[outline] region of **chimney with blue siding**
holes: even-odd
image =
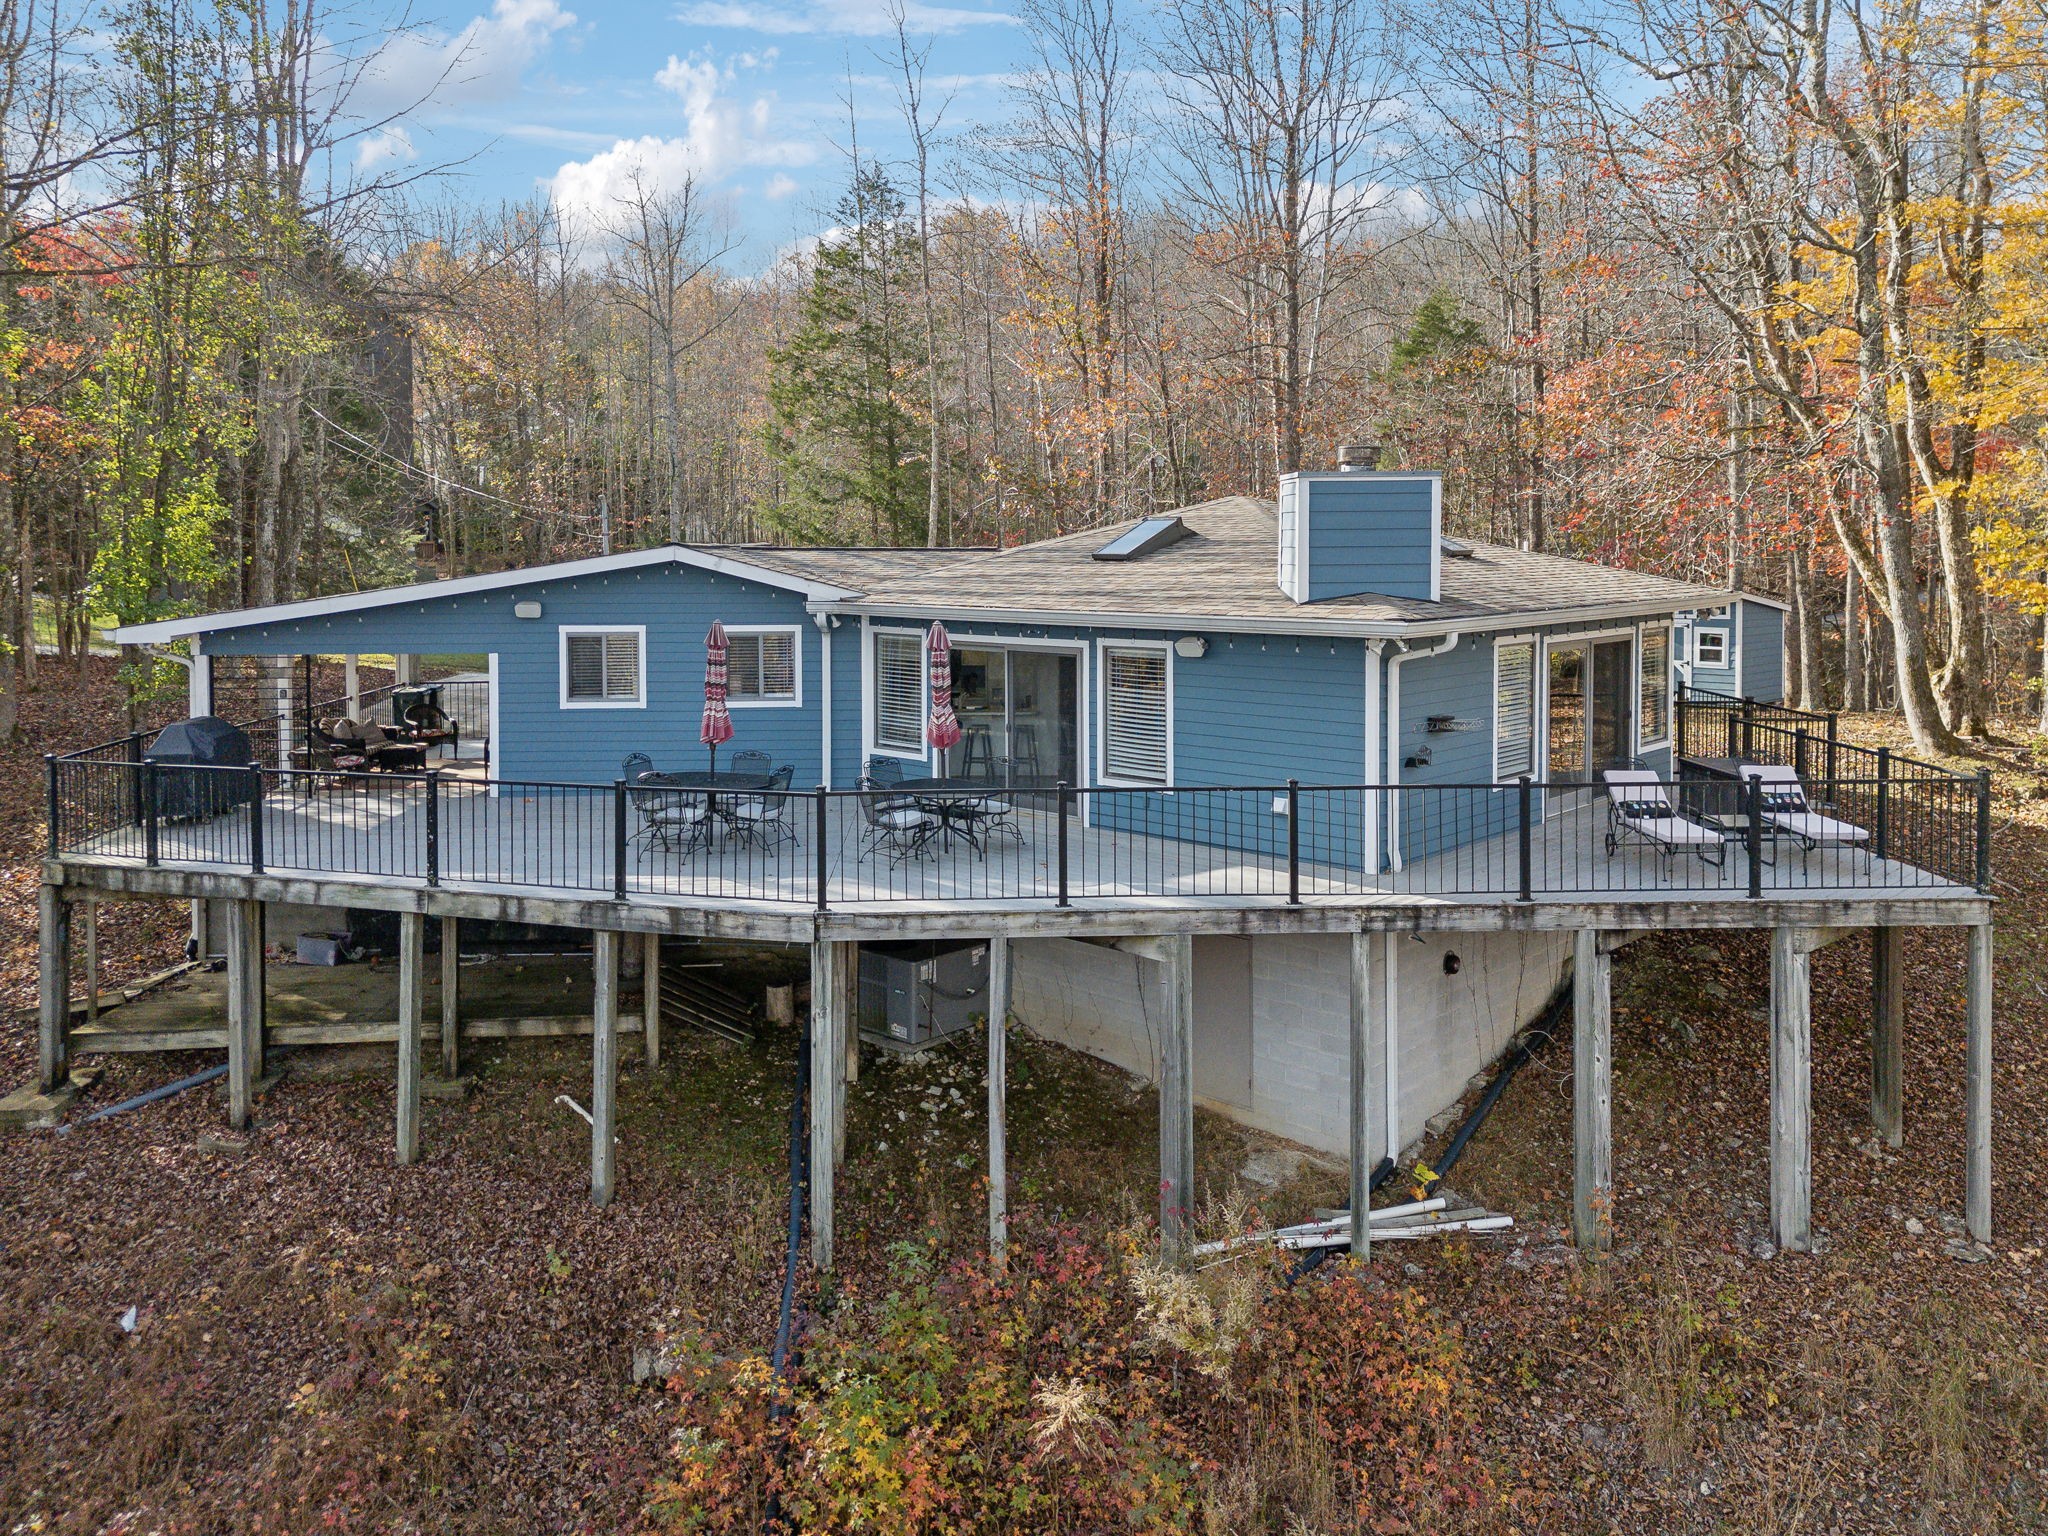
[[[1297,473],[1282,476],[1278,497],[1279,538],[1278,571],[1280,588],[1298,604],[1339,597],[1375,595],[1435,601],[1440,597],[1441,476],[1434,472],[1383,472],[1375,470],[1376,449],[1348,445],[1339,456],[1345,467],[1335,472]]]

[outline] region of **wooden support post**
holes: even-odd
[[[421,1110],[421,1078],[424,948],[424,917],[417,912],[400,913],[396,1115],[396,1160],[402,1167],[417,1161]]]
[[[227,946],[228,994],[227,1046],[229,1058],[227,1116],[231,1129],[246,1130],[252,1117],[255,1087],[260,1071],[251,1046],[258,1037],[253,1018],[260,985],[257,969],[261,953],[256,931],[258,903],[243,899],[230,902]]]
[[[1611,1246],[1613,1225],[1611,1019],[1611,957],[1598,930],[1582,929],[1575,933],[1573,1000],[1574,1024],[1574,1173],[1573,1238],[1583,1253],[1606,1252]]]
[[[56,885],[43,884],[39,892],[39,926],[40,962],[38,1071],[40,1091],[49,1095],[69,1080],[70,1067],[70,1011],[71,911]]]
[[[988,1054],[987,1077],[989,1136],[988,1166],[989,1240],[991,1252],[999,1256],[1005,1251],[1007,1240],[1007,1021],[1010,999],[1010,945],[1007,938],[998,936],[990,939],[988,997]]]
[[[1992,1124],[1992,1067],[1993,927],[1988,922],[1969,929],[1967,988],[1965,1137],[1967,1152],[1966,1189],[1966,1224],[1971,1237],[1982,1244],[1991,1241]]]
[[[100,978],[101,974],[99,945],[98,902],[88,898],[84,904],[85,926],[85,1017],[88,1025],[97,1025],[99,1018]]]
[[[1810,983],[1811,952],[1805,931],[1789,925],[1771,929],[1770,1179],[1773,1238],[1781,1251],[1808,1252],[1811,1245],[1811,1006]]]
[[[1903,1144],[1903,1069],[1905,990],[1903,943],[1905,929],[1893,925],[1871,928],[1872,947],[1871,1082],[1870,1112],[1873,1126],[1893,1149]]]
[[[1356,1259],[1369,1259],[1371,1246],[1369,1213],[1374,1142],[1369,1074],[1373,1004],[1373,975],[1372,958],[1375,936],[1362,930],[1350,936],[1349,1015],[1349,1131],[1351,1231],[1350,1254]]]
[[[440,1036],[443,1076],[452,1081],[460,1077],[461,1055],[459,952],[459,918],[445,915],[440,921]]]
[[[1184,1250],[1195,1198],[1193,1058],[1193,979],[1192,936],[1184,933],[1164,936],[1159,941],[1165,955],[1166,1004],[1162,1031],[1159,1082],[1159,1200],[1162,1252],[1169,1258],[1178,1258]]]
[[[835,977],[841,946],[821,939],[810,946],[811,972],[810,1071],[809,1101],[811,1242],[813,1267],[822,1273],[832,1269],[834,1228],[833,1191],[837,1160],[835,1084],[842,1072],[833,1013],[842,994]]]
[[[843,1167],[847,1147],[846,1129],[850,1086],[858,1077],[858,992],[859,946],[857,942],[841,942],[834,966],[834,980],[839,994],[833,1013],[835,1033],[835,1056],[841,1066],[834,1083],[834,1146],[836,1167]]]
[[[616,1093],[618,1057],[619,989],[619,954],[622,935],[601,929],[593,934],[593,1005],[591,1198],[594,1204],[605,1207],[612,1198],[615,1186]]]
[[[249,970],[251,985],[249,1001],[249,1057],[255,1085],[262,1085],[268,1073],[267,1050],[267,903],[257,901],[251,903],[253,910],[248,930],[252,949]]]
[[[644,1063],[650,1071],[660,1067],[661,994],[661,937],[657,932],[644,935],[642,967]]]

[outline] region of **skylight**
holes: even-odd
[[[1452,538],[1442,538],[1440,542],[1441,553],[1447,558],[1470,559],[1475,557],[1475,551],[1471,545],[1460,540]]]
[[[1178,515],[1148,518],[1126,530],[1109,543],[1093,552],[1093,558],[1102,561],[1125,561],[1140,558],[1192,536],[1193,532]]]

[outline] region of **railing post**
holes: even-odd
[[[826,786],[821,784],[816,789],[813,796],[814,816],[814,898],[816,911],[822,913],[828,910],[828,858],[829,792]]]
[[[1068,820],[1073,801],[1073,789],[1066,781],[1059,781],[1056,786],[1057,804],[1057,906],[1063,908],[1070,906],[1069,887],[1069,843]]]
[[[145,760],[141,769],[141,786],[145,855],[145,864],[154,868],[159,862],[159,830],[157,765],[152,761]]]
[[[248,766],[252,788],[250,808],[249,858],[252,875],[265,873],[264,809],[265,803],[261,764],[252,760]]]
[[[1761,778],[1751,775],[1745,781],[1745,831],[1748,866],[1748,896],[1753,899],[1760,898],[1762,893],[1762,807]]]
[[[128,762],[135,767],[130,776],[131,824],[140,825],[144,819],[143,768],[143,736],[138,732],[128,738]]]
[[[1977,773],[1976,796],[1976,885],[1980,892],[1989,894],[1991,887],[1990,854],[1991,834],[1991,771],[1987,768],[1980,768]]]
[[[1753,699],[1745,697],[1741,701],[1741,756],[1746,760],[1753,758],[1754,748],[1755,704]]]
[[[615,779],[613,786],[613,899],[624,901],[627,893],[627,788],[625,779]]]
[[[1831,788],[1838,777],[1838,731],[1839,721],[1837,712],[1829,711],[1826,716],[1826,753],[1825,768],[1826,778],[1831,787],[1830,799],[1836,798]]]
[[[53,858],[60,852],[61,842],[59,823],[60,810],[59,773],[56,754],[45,754],[46,790],[46,813],[48,848],[49,853]]]
[[[1880,747],[1877,752],[1876,821],[1874,835],[1874,855],[1880,859],[1888,857],[1888,822],[1891,774],[1891,750],[1887,747]]]
[[[441,805],[439,772],[431,771],[426,775],[427,791],[425,830],[426,845],[425,878],[428,886],[437,886],[440,882],[440,813]]]
[[[1299,834],[1300,786],[1298,780],[1290,778],[1287,783],[1289,904],[1301,905],[1300,884],[1300,841]]]
[[[1518,827],[1519,900],[1526,902],[1533,900],[1532,847],[1533,797],[1533,784],[1530,775],[1519,775],[1517,782],[1519,815]]]
[[[1794,771],[1803,783],[1808,778],[1808,737],[1806,729],[1802,726],[1795,729],[1794,756]]]
[[[1674,739],[1676,755],[1681,756],[1689,755],[1689,743],[1687,737],[1688,711],[1686,696],[1688,686],[1681,678],[1676,685],[1674,692]]]

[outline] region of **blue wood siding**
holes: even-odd
[[[1435,482],[1432,478],[1369,474],[1303,476],[1296,482],[1307,520],[1308,553],[1307,596],[1309,600],[1373,593],[1430,600],[1438,553],[1433,505]]]
[[[1777,608],[1758,603],[1741,601],[1740,653],[1737,657],[1740,681],[1735,693],[1762,702],[1782,702],[1785,694],[1785,613]]]
[[[704,668],[703,638],[714,618],[729,625],[796,624],[802,660],[802,707],[735,708],[735,739],[723,752],[756,748],[794,766],[796,785],[815,786],[821,773],[820,638],[797,593],[689,567],[660,567],[556,581],[210,634],[204,642],[209,654],[490,653],[497,655],[498,756],[492,771],[497,778],[609,783],[630,751],[647,752],[660,768],[702,767],[708,756],[698,741]],[[647,707],[563,710],[560,705],[560,625],[646,625]],[[540,600],[544,614],[533,621],[513,617],[514,602]]]

